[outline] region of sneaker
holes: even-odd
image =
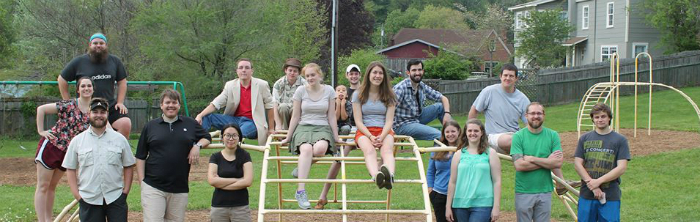
[[[393,176],[385,165],[382,165],[380,169],[380,171],[384,176],[383,186],[387,189],[389,189],[389,190],[393,188],[393,184],[394,180],[393,181]]]
[[[385,187],[384,182],[385,184],[385,174],[380,171],[381,172],[378,172],[374,179],[376,184],[379,189],[381,189]]]
[[[292,172],[291,171],[291,175],[295,178],[298,178],[298,168],[294,168]]]
[[[314,208],[315,209],[319,210],[323,210],[325,206],[328,202],[327,200],[323,199],[319,199],[317,203]]]
[[[298,206],[302,209],[310,209],[310,203],[308,200],[307,194],[305,190],[301,190],[303,191],[297,191],[295,195],[295,197],[298,203]]]

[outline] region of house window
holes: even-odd
[[[614,2],[609,2],[607,5],[607,11],[606,22],[606,26],[607,28],[611,28],[614,27]]]
[[[582,11],[582,29],[584,29],[584,30],[589,28],[589,6],[585,5],[587,6],[583,6]]]
[[[648,52],[648,43],[633,43],[633,55],[636,56],[637,56],[637,54],[644,52]]]
[[[615,46],[602,46],[601,49],[601,61],[609,61],[612,57],[612,55],[618,52],[618,48],[615,44]]]
[[[520,29],[522,24],[521,25],[522,21],[522,12],[517,12],[515,18],[515,27],[516,29]]]
[[[525,11],[523,15],[525,17],[523,18],[528,18],[530,17],[530,13],[529,11]],[[527,28],[528,26],[526,22],[525,21],[521,21],[522,24],[521,24],[523,28]]]

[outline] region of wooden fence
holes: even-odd
[[[532,72],[522,72],[517,88],[525,93],[531,101],[537,101],[546,105],[554,105],[575,102],[579,102],[587,90],[597,82],[610,82],[610,62],[605,62],[582,66],[547,70],[542,70],[536,73]],[[661,83],[675,87],[700,86],[700,51],[690,51],[666,56],[658,56],[653,59],[653,82]],[[452,113],[468,113],[472,103],[484,87],[501,82],[498,77],[488,79],[472,80],[454,80],[450,81],[436,80],[425,80],[429,85],[441,92],[449,99]],[[620,81],[625,82],[633,82],[635,69],[634,59],[625,59],[620,62]],[[648,59],[640,59],[638,78],[639,82],[649,82],[649,70]],[[623,87],[620,94],[627,95],[633,93],[635,87]],[[640,93],[648,92],[647,87],[638,87]],[[666,90],[658,87],[653,90]]]

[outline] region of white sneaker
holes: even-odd
[[[305,190],[301,191],[303,192],[297,192],[295,193],[295,197],[298,203],[298,206],[302,209],[309,209],[311,208],[310,203],[308,200],[307,194]]]
[[[298,168],[294,168],[292,172],[291,171],[291,175],[295,178],[298,178]]]

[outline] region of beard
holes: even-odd
[[[410,78],[412,82],[416,83],[420,83],[422,79],[422,76],[416,75],[411,75]]]
[[[90,125],[95,128],[103,128],[107,125],[107,121],[106,118],[91,118],[90,121]]]
[[[535,123],[534,121],[528,121],[528,125],[534,129],[539,129],[542,125],[543,121],[540,120]]]
[[[104,63],[106,60],[109,54],[108,50],[109,49],[105,48],[103,50],[97,51],[90,49],[88,49],[88,54],[90,58],[90,60],[94,63]]]

